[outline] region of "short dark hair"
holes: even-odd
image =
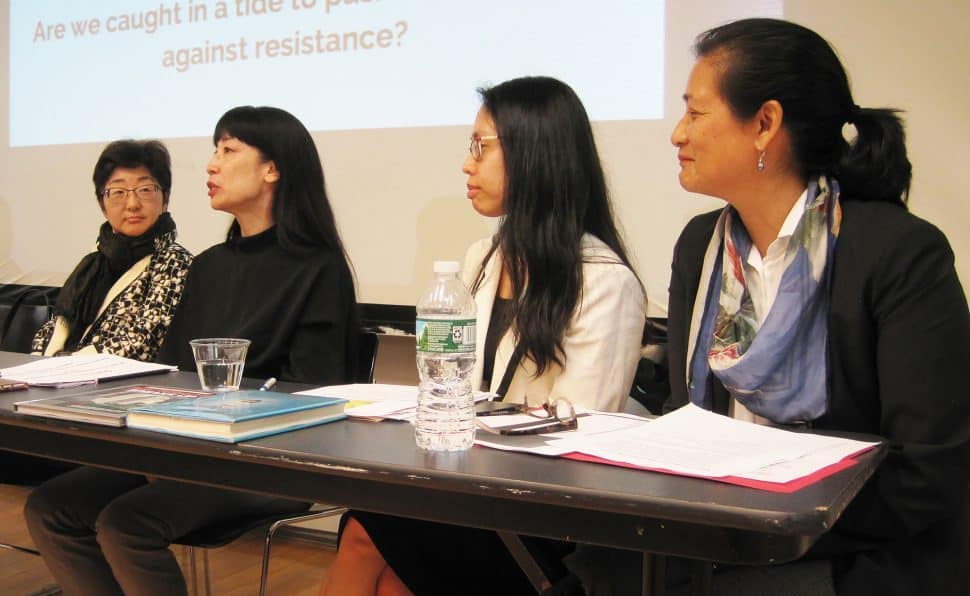
[[[841,184],[843,199],[883,201],[905,206],[909,190],[912,168],[907,156],[903,126],[897,110],[861,108],[854,104],[847,75],[836,53],[827,41],[810,29],[784,20],[755,18],[736,21],[706,31],[696,38],[694,50],[697,57],[709,57],[720,63],[720,93],[738,118],[749,119],[769,100],[777,100],[783,108],[783,125],[791,138],[793,158],[800,175],[806,179],[822,174],[835,176]],[[853,123],[858,134],[851,146],[843,136],[843,125]]]
[[[104,148],[95,165],[92,177],[98,202],[103,207],[103,191],[113,172],[119,167],[128,168],[146,167],[161,187],[164,205],[168,205],[171,189],[171,160],[168,150],[162,142],[157,140],[141,140],[125,139],[115,141],[109,144]]]
[[[522,351],[533,359],[540,375],[552,361],[564,366],[561,356],[562,340],[581,297],[583,256],[581,242],[584,232],[596,236],[614,251],[623,263],[630,266],[621,237],[614,223],[612,206],[589,119],[582,103],[571,87],[561,81],[547,77],[522,77],[479,90],[484,108],[494,121],[503,151],[506,180],[504,203],[505,216],[496,234],[493,249],[500,246],[506,269],[511,277],[514,295],[511,315]]]
[[[309,132],[297,118],[284,110],[273,107],[240,106],[229,110],[218,120],[213,133],[213,145],[226,136],[233,137],[257,149],[265,159],[273,161],[280,176],[275,188],[272,210],[276,228],[276,234],[282,248],[292,253],[323,246],[342,254],[349,271],[351,266],[337,229],[334,215],[326,190],[323,169],[317,149]],[[238,236],[240,232],[238,222],[233,221],[228,237]]]

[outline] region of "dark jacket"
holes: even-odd
[[[833,528],[807,555],[831,558],[839,594],[970,594],[970,397],[964,376],[970,368],[970,312],[953,264],[953,253],[940,230],[898,207],[887,204],[846,201],[842,203],[843,220],[834,258],[828,333],[828,412],[812,424],[815,428],[879,434],[890,442],[889,456]],[[690,319],[699,282],[704,254],[720,212],[712,212],[693,218],[679,237],[673,259],[668,321],[671,392],[667,410],[687,402],[686,365]],[[726,413],[730,397],[712,375],[709,379],[715,410]]]

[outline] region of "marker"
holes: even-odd
[[[270,377],[260,386],[259,391],[266,391],[273,387],[276,384],[277,380],[275,377]]]

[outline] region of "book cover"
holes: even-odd
[[[150,385],[132,385],[123,387],[109,388],[63,396],[16,402],[13,409],[20,413],[120,427],[125,426],[126,417],[131,409],[142,406],[181,402],[211,395],[213,393]]]
[[[179,402],[156,404],[132,409],[127,420],[129,427],[226,442],[235,442],[343,419],[346,399],[323,396],[308,396],[266,391],[251,390],[215,394],[188,402]]]

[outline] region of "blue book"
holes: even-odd
[[[156,404],[130,409],[127,418],[128,427],[225,442],[235,442],[344,419],[344,408],[347,400],[339,398],[299,395],[267,391],[252,390],[221,393],[186,401]]]

